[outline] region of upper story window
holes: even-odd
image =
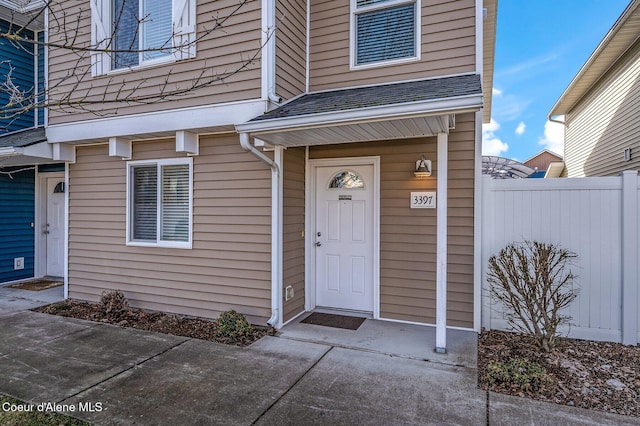
[[[351,63],[352,67],[382,64],[388,64],[419,59],[420,33],[420,0],[352,0],[352,20]]]
[[[115,70],[195,57],[196,27],[196,0],[91,0],[92,38],[92,46],[98,49],[92,55],[92,76],[101,75]]]

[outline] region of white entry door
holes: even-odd
[[[64,178],[53,178],[47,178],[46,211],[46,217],[43,226],[44,239],[46,248],[46,270],[45,275],[51,276],[62,277],[64,273],[64,217],[65,195]]]
[[[374,165],[369,165],[346,166],[317,166],[315,170],[316,199],[315,238],[316,274],[316,306],[372,312],[374,307],[374,182]]]

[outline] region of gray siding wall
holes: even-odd
[[[254,323],[265,324],[270,315],[271,249],[270,170],[266,165],[241,149],[237,136],[210,137],[200,136],[200,156],[194,157],[193,250],[125,246],[126,194],[126,161],[108,156],[108,145],[77,147],[77,162],[70,165],[69,200],[69,289],[71,298],[97,302],[104,290],[121,289],[134,307],[214,318],[223,310],[234,309],[246,315]],[[171,158],[177,156],[173,139],[133,143],[133,160]]]
[[[565,146],[565,154],[566,176],[571,177],[598,176],[614,176],[623,170],[640,170],[640,164],[640,88],[640,43],[636,43],[629,52],[619,61],[618,65],[609,72],[566,117]],[[625,148],[631,148],[631,161],[624,161],[624,152]]]
[[[289,99],[304,92],[306,83],[306,1],[300,0],[283,0],[277,2],[276,11],[277,26],[276,39],[276,94],[284,99]]]
[[[475,52],[475,0],[422,0],[421,61],[388,66],[381,66],[357,70],[349,70],[350,7],[349,0],[319,0],[311,3],[310,91],[323,90],[362,85],[471,72],[476,71]]]
[[[310,147],[310,159],[367,156],[380,156],[381,161],[380,228],[380,268],[381,317],[385,318],[435,324],[436,288],[436,209],[409,209],[410,191],[436,191],[438,170],[436,146],[436,137],[430,138]],[[448,226],[449,249],[448,255],[448,325],[473,328],[474,176],[475,117],[473,113],[456,116],[456,129],[449,135],[449,203]],[[432,160],[434,172],[431,178],[418,179],[413,176],[416,161],[422,156]]]
[[[252,0],[245,4],[218,29],[206,36],[206,31],[215,25],[214,17],[221,19],[231,14],[239,3],[232,0],[199,0],[197,7],[198,37],[203,37],[197,44],[197,58],[127,71],[122,70],[92,79],[89,54],[83,53],[78,54],[62,48],[50,48],[49,53],[49,83],[51,100],[58,99],[71,92],[71,100],[97,101],[113,99],[117,92],[124,87],[124,94],[133,87],[140,86],[135,95],[146,95],[159,92],[167,82],[167,90],[187,87],[197,81],[204,82],[216,77],[229,76],[223,80],[175,98],[147,104],[139,104],[135,102],[114,104],[108,103],[92,106],[85,104],[85,108],[95,108],[99,115],[78,109],[62,108],[49,109],[50,125],[91,119],[114,114],[123,115],[260,98],[260,58],[247,65],[247,61],[261,48],[261,2]],[[49,15],[64,16],[68,22],[74,22],[65,26],[63,32],[52,30],[49,35],[51,42],[63,42],[72,40],[75,46],[88,46],[90,42],[90,25],[89,0],[71,2],[55,2],[63,5],[65,11],[55,10]],[[244,64],[248,66],[234,75],[229,74],[240,69]]]

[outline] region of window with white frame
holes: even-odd
[[[419,32],[420,22],[420,0],[352,0],[352,54],[351,62],[353,67],[377,64],[381,64],[418,59],[419,55],[420,36]]]
[[[127,198],[127,244],[183,248],[191,248],[192,220],[192,158],[170,159],[151,161],[133,161],[128,163]]]
[[[196,28],[195,23],[196,0],[91,0],[92,46],[97,49],[92,55],[92,72],[94,76],[108,73],[109,71],[195,57]]]

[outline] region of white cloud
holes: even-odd
[[[500,125],[492,118],[489,124],[483,124],[482,135],[482,155],[500,156],[507,151],[509,147],[507,143],[503,142],[495,133],[500,129]]]
[[[492,89],[492,96],[501,96],[503,92],[501,92],[503,91],[494,87]]]
[[[554,122],[548,120],[545,124],[544,131],[544,137],[542,137],[538,140],[538,144],[543,146],[547,149],[564,157],[564,125]]]
[[[515,133],[520,136],[521,135],[525,133],[526,129],[526,125],[525,123],[521,121],[518,125],[516,129],[515,128]]]

